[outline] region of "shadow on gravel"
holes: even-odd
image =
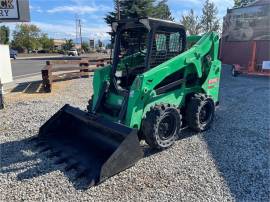
[[[270,182],[269,161],[270,147],[269,124],[270,82],[269,78],[261,77],[253,77],[242,75],[236,78],[231,76],[227,69],[223,69],[223,76],[221,80],[220,101],[220,106],[217,110],[213,128],[202,135],[202,139],[206,142],[209,151],[221,175],[224,179],[233,197],[238,201],[270,201]]]
[[[44,89],[43,88],[42,81],[35,81],[31,82],[25,82],[18,84],[15,88],[11,90],[12,93],[16,92],[20,92],[28,94],[34,94],[45,93]]]
[[[225,128],[222,134],[218,131],[212,131],[210,135],[208,132],[203,135],[203,139],[207,144],[208,149],[220,173],[234,198],[238,201],[269,201],[270,197],[269,192],[270,183],[269,164],[269,156],[270,152],[269,147],[269,134],[265,133],[259,133],[255,130],[251,130],[247,128],[240,129],[234,128],[229,128],[227,131]],[[257,140],[257,136],[261,136]]]
[[[151,148],[146,144],[141,146],[144,153],[144,158],[146,158],[156,154],[162,152],[162,150],[156,150]],[[176,141],[180,141],[186,138],[188,138],[192,136],[196,135],[196,133],[187,128],[183,130],[182,130],[178,137]]]
[[[88,189],[91,182],[88,181],[86,177],[82,176],[78,176],[78,172],[75,168],[67,171],[66,169],[67,165],[65,162],[62,162],[60,157],[52,155],[52,151],[49,150],[43,151],[44,147],[38,146],[37,142],[33,141],[33,138],[28,138],[23,140],[8,142],[0,144],[0,166],[0,173],[7,174],[11,173],[15,173],[17,177],[17,180],[22,181],[35,178],[55,171],[59,171],[64,174],[67,178],[73,185],[75,189],[80,190],[84,190]],[[157,153],[155,150],[151,150],[149,146],[142,146],[144,153],[144,157],[148,157]]]
[[[30,140],[26,139],[25,139],[24,140],[9,142],[0,144],[0,171],[2,173],[8,173],[16,171],[17,172],[21,171],[25,169],[29,168],[29,165],[26,165],[28,162],[36,160],[36,156],[28,155],[23,152],[29,150],[31,147],[26,143]]]
[[[59,171],[63,173],[76,189],[81,190],[86,190],[89,186],[89,182],[85,178],[76,175],[79,173],[72,169],[68,171],[65,170],[66,166],[64,162],[59,162],[59,158],[50,156],[52,151],[42,151],[42,148],[36,146],[36,142],[32,141],[32,137],[18,141],[9,142],[0,144],[0,153],[1,151],[0,160],[0,173],[7,174],[11,173],[15,173],[17,177],[17,180],[22,181],[29,179],[35,178],[55,171]]]
[[[33,138],[28,138],[17,141],[8,142],[0,144],[0,166],[0,173],[6,174],[11,173],[15,173],[17,177],[17,180],[22,181],[34,178],[56,171],[62,172],[73,185],[75,189],[80,190],[84,190],[88,188],[90,182],[83,176],[78,176],[78,173],[76,169],[66,170],[67,164],[64,162],[59,162],[59,156],[52,155],[52,151],[49,150],[43,151],[44,147],[42,146],[40,147],[36,141],[33,141]],[[141,145],[144,152],[144,157],[146,158],[159,152],[152,149],[148,145]],[[184,132],[180,139],[186,138],[194,134],[190,132]]]

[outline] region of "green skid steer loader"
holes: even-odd
[[[145,140],[148,145],[154,149],[161,150],[172,146],[176,139],[181,134],[181,130],[188,127],[198,132],[207,130],[213,122],[215,108],[219,101],[218,97],[221,68],[221,63],[218,59],[219,41],[218,35],[214,31],[201,36],[186,36],[185,28],[174,22],[150,18],[123,20],[113,23],[112,27],[115,35],[112,64],[96,70],[94,74],[93,85],[93,95],[85,112],[76,108],[66,105],[41,127],[37,138],[38,146],[45,146],[42,151],[52,150],[52,156],[58,156],[58,163],[65,163],[67,171],[73,169],[78,171],[77,178],[86,177],[89,181],[89,186],[97,185],[108,178],[132,166],[143,157],[143,152],[140,146],[140,140]]]

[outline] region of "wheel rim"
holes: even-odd
[[[167,114],[160,122],[158,129],[158,132],[161,139],[164,140],[171,139],[169,138],[173,137],[176,129],[176,121],[173,115]]]
[[[212,104],[210,102],[206,102],[202,107],[200,111],[199,118],[200,123],[204,125],[208,124],[211,121],[213,113],[212,112]]]

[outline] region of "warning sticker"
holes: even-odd
[[[208,82],[208,84],[213,84],[218,82],[220,80],[217,78],[212,78],[214,79],[210,79]]]

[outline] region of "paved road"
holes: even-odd
[[[41,69],[44,67],[47,60],[77,60],[81,59],[81,57],[77,57],[61,56],[52,56],[54,57],[47,56],[49,57],[32,58],[26,59],[28,58],[23,58],[11,61],[12,66],[12,70],[14,79],[22,78],[30,76],[37,75],[41,73]],[[86,55],[82,55],[82,57],[86,57],[95,59],[96,58],[100,58],[109,57],[109,55],[101,54],[84,54]]]
[[[41,73],[41,70],[44,66],[46,61],[44,60],[13,60],[11,61],[12,67],[12,71],[14,79],[16,79],[21,77],[25,77]]]
[[[78,57],[59,57],[49,58],[51,57],[45,58],[45,57],[43,58],[24,59],[12,60],[11,62],[13,75],[14,79],[31,76],[33,75],[37,75],[41,73],[41,69],[45,66],[46,62],[46,60],[55,60],[79,59]]]

